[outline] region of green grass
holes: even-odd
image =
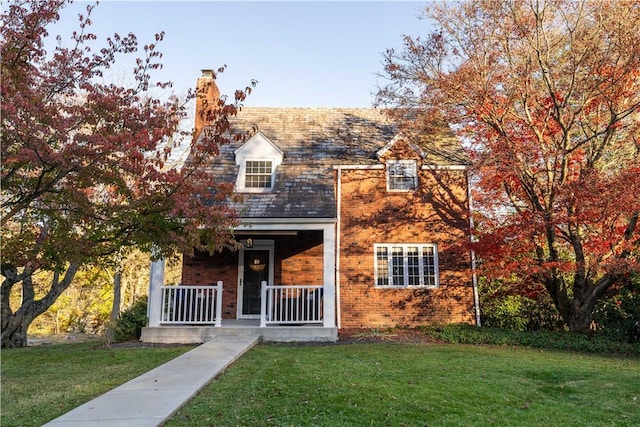
[[[1,379],[1,406],[0,424],[4,427],[18,426],[22,427],[39,426],[63,414],[85,402],[193,348],[188,346],[127,348],[119,347],[106,348],[100,344],[94,343],[62,344],[2,350]]]
[[[456,345],[370,343],[334,345],[260,345],[249,352],[208,386],[174,416],[166,426],[383,426],[640,426],[640,362],[638,358],[608,356],[524,348]]]
[[[471,342],[477,344],[403,344],[391,342],[401,331],[363,332],[363,338],[379,337],[381,342],[326,345],[304,345],[266,344],[257,346],[237,361],[176,414],[166,426],[353,426],[380,425],[403,426],[640,426],[640,360],[637,356],[637,347],[607,346],[600,341],[566,335],[515,334],[503,331],[453,326],[432,328],[421,333],[450,342]],[[1,426],[38,426],[190,349],[186,346],[142,348],[115,347],[107,349],[95,343],[66,344],[2,350],[2,410],[0,421]],[[546,344],[556,349],[540,349]],[[596,350],[609,355],[594,354]]]

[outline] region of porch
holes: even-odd
[[[164,275],[164,260],[155,260],[151,265],[148,311],[149,326],[143,329],[141,340],[148,342],[205,342],[213,336],[251,334],[259,336],[264,340],[283,341],[337,341],[336,310],[336,260],[335,221],[331,219],[288,219],[255,219],[239,226],[235,231],[241,246],[238,250],[225,250],[212,254],[200,252],[183,261],[181,284],[166,286]]]
[[[160,304],[150,302],[150,318],[159,319],[158,324],[143,328],[140,341],[159,343],[202,343],[219,336],[253,336],[265,341],[337,341],[337,327],[325,325],[324,310],[324,286],[303,285],[289,286],[280,286],[268,285],[266,281],[260,282],[260,303],[259,318],[249,319],[222,319],[223,282],[219,281],[215,286],[161,286],[160,291]]]

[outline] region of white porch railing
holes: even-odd
[[[263,281],[261,287],[261,308],[260,327],[275,324],[281,325],[290,324],[298,324],[323,323],[323,285],[318,285],[268,286],[266,281]]]
[[[222,281],[218,281],[216,286],[162,286],[162,309],[160,321],[161,324],[211,324],[217,327],[221,327],[222,311]]]

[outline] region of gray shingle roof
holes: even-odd
[[[232,121],[233,126],[246,130],[254,129],[260,131],[283,151],[285,156],[281,165],[277,168],[275,181],[272,191],[267,193],[245,193],[243,202],[237,207],[243,218],[336,218],[333,166],[338,165],[373,165],[380,164],[375,154],[395,137],[397,130],[378,109],[319,108],[253,108],[243,109]],[[243,143],[234,143],[220,147],[220,154],[212,162],[210,170],[219,181],[235,183],[239,167],[235,164],[234,153]],[[430,164],[452,164],[451,159],[439,158],[438,148],[424,147]]]

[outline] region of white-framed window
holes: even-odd
[[[377,287],[399,288],[408,287],[435,287],[439,286],[438,273],[438,266],[437,245],[433,244],[374,244],[375,259],[374,263],[375,283]]]
[[[240,165],[236,183],[236,191],[251,193],[262,193],[272,191],[275,179],[276,165],[273,159],[267,158],[255,158],[251,159],[244,159]]]
[[[272,189],[273,167],[273,162],[270,160],[247,160],[245,166],[245,188],[250,189]]]
[[[409,191],[417,189],[417,162],[414,160],[387,160],[386,164],[387,178],[387,191]]]

